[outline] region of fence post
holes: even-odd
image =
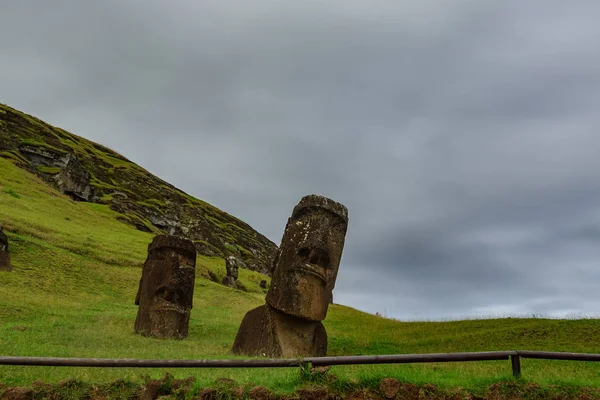
[[[521,376],[521,371],[520,356],[517,354],[513,354],[515,355],[510,355],[513,376],[516,378],[520,378]]]

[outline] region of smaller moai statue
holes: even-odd
[[[182,339],[187,337],[190,315],[192,307],[195,278],[196,251],[193,242],[183,238],[167,235],[160,235],[155,237],[148,247],[148,256],[144,265],[135,302],[139,307],[135,323],[135,331],[145,336],[167,339]]]
[[[235,288],[237,286],[238,272],[239,269],[242,265],[244,263],[233,256],[226,257],[226,276],[222,279],[222,284],[228,286]]]
[[[0,225],[0,271],[11,271],[12,269],[10,262],[9,255],[8,238],[3,231],[3,227],[4,226]]]
[[[292,215],[288,220],[278,252],[273,262],[273,275],[266,299],[266,304],[249,311],[243,319],[232,348],[234,354],[254,356],[279,357],[325,356],[327,351],[327,333],[321,321],[325,319],[340,265],[348,221],[348,211],[344,205],[322,196],[309,195],[302,198],[293,210]]]

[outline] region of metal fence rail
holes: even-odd
[[[312,366],[387,364],[449,362],[468,362],[477,361],[510,360],[514,377],[520,377],[521,373],[520,358],[600,362],[600,354],[517,350],[510,351],[412,354],[361,356],[311,357],[296,359],[232,359],[210,360],[149,360],[127,359],[81,358],[30,357],[0,356],[0,365],[27,366],[113,367],[126,368],[267,368],[296,367],[305,368]]]

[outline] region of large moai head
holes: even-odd
[[[181,339],[187,337],[190,312],[192,305],[195,277],[196,251],[192,241],[182,238],[165,235],[159,235],[154,238],[148,249],[148,256],[144,265],[139,287],[135,302],[139,307],[135,323],[135,331],[144,335],[162,338],[174,338]]]
[[[3,231],[2,225],[0,225],[0,271],[10,271],[11,269],[8,251],[8,238]]]
[[[288,220],[279,249],[274,261],[273,276],[266,300],[269,305],[282,312],[307,320],[320,321],[325,319],[335,283],[342,255],[348,221],[348,211],[344,205],[322,196],[309,195],[302,198],[293,210],[292,215]]]

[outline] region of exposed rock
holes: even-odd
[[[91,201],[93,194],[93,189],[90,184],[91,175],[73,153],[64,153],[41,146],[25,145],[18,148],[21,154],[30,160],[31,164],[35,167],[43,167],[56,168],[58,172],[45,172],[41,169],[42,176],[51,175],[56,185],[61,192],[68,195],[76,200],[83,201]]]
[[[8,238],[4,232],[1,224],[0,226],[0,271],[11,271],[12,269],[10,264],[9,251],[8,242]]]
[[[90,174],[83,166],[74,154],[70,154],[60,160],[64,163],[61,167],[60,171],[55,177],[56,182],[61,192],[70,196],[75,200],[86,201],[90,201],[93,194],[92,188],[90,185]]]
[[[388,399],[394,399],[400,390],[401,386],[400,382],[394,378],[384,378],[380,383],[380,389],[384,395]]]
[[[188,327],[193,297],[195,274],[196,251],[192,242],[186,239],[167,235],[159,235],[154,238],[148,249],[148,257],[144,265],[138,291],[135,302],[139,307],[135,323],[135,331],[143,335],[164,338],[184,339],[188,334]]]
[[[244,317],[232,348],[233,353],[255,356],[280,357],[315,356],[325,356],[327,349],[327,337],[325,329],[320,321],[325,319],[338,271],[343,249],[348,220],[348,213],[345,206],[322,196],[310,195],[304,197],[294,209],[285,229],[280,248],[274,261],[273,277],[266,299],[267,304],[250,311]]]

